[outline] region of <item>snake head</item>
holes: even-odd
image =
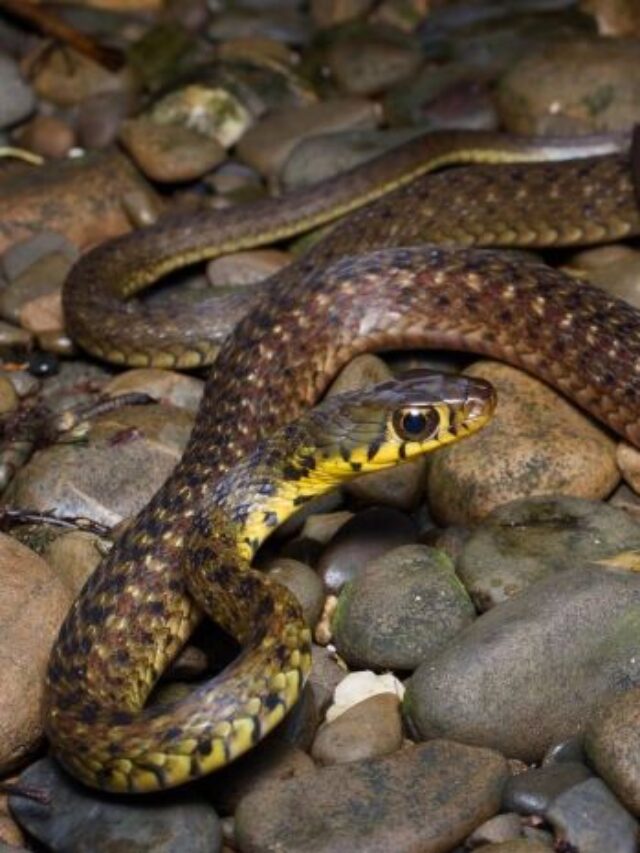
[[[496,398],[494,390],[487,381],[475,377],[441,374],[418,369],[368,389],[350,392],[329,398],[306,416],[309,440],[303,455],[313,454],[316,462],[313,472],[316,478],[339,481],[357,474],[388,468],[475,433],[489,421],[495,408]]]

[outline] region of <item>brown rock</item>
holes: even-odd
[[[292,745],[270,738],[242,758],[220,772],[213,775],[207,783],[208,792],[216,809],[223,813],[233,812],[243,798],[257,791],[263,786],[275,782],[297,779],[302,775],[315,771],[314,762],[306,753]]]
[[[295,596],[302,606],[305,620],[309,626],[314,627],[320,617],[324,601],[323,585],[321,579],[311,567],[299,561],[282,557],[270,562],[268,572],[269,576],[289,589]]]
[[[117,375],[104,386],[103,393],[113,397],[132,392],[146,393],[161,403],[176,406],[195,413],[199,407],[204,389],[204,382],[197,378],[173,371],[154,368],[140,368],[128,370]]]
[[[11,381],[6,376],[0,376],[0,415],[4,415],[14,411],[17,408],[19,401],[18,395]]]
[[[374,0],[311,0],[311,14],[314,24],[319,28],[330,28],[366,14],[371,8]]]
[[[5,177],[0,183],[0,220],[4,224],[0,236],[0,252],[15,242],[26,238],[43,229],[53,229],[62,234],[77,246],[82,248],[129,231],[131,225],[122,201],[135,192],[144,192],[156,207],[160,208],[159,200],[123,155],[112,152],[105,152],[74,160],[66,160],[48,164],[46,170],[22,172]]]
[[[339,88],[347,94],[370,96],[383,91],[407,78],[416,72],[422,63],[423,57],[419,47],[408,39],[406,35],[391,37],[366,32],[335,41],[328,51],[327,62]]]
[[[51,49],[43,59],[41,52],[31,57],[31,82],[35,90],[40,97],[62,107],[72,107],[92,96],[106,92],[121,91],[131,91],[134,87],[133,73],[127,65],[120,72],[112,73],[102,66],[65,45]]]
[[[180,458],[192,427],[192,417],[186,410],[167,406],[149,405],[121,408],[96,420],[91,426],[86,444],[57,445],[46,448],[33,456],[27,465],[18,472],[7,493],[7,500],[17,505],[45,511],[55,506],[62,515],[83,516],[107,525],[113,525],[139,511],[164,481]]]
[[[2,845],[6,845],[13,850],[13,848],[21,847],[26,841],[25,837],[22,831],[11,815],[8,805],[8,796],[0,793],[0,853],[10,853],[10,851],[5,849]],[[2,780],[6,782],[11,780]],[[20,853],[20,851],[15,852]]]
[[[554,493],[596,499],[604,498],[614,489],[619,479],[615,455],[615,444],[605,432],[546,385],[522,372],[503,364],[481,361],[466,369],[467,374],[487,378],[498,391],[498,404],[494,421],[471,440],[441,450],[431,458],[427,482],[430,508],[443,524],[465,524],[480,519],[497,506],[520,497]]]
[[[209,138],[189,128],[174,124],[159,124],[145,117],[126,120],[120,128],[120,140],[147,177],[158,182],[178,182],[194,180],[212,169],[226,158],[225,150],[215,139]]]
[[[594,16],[597,22],[599,34],[607,36],[640,36],[640,8],[635,0],[582,0],[580,6],[586,12]]]
[[[320,133],[361,127],[372,128],[377,124],[379,111],[375,104],[367,100],[354,99],[329,100],[301,108],[283,110],[273,113],[257,122],[241,139],[238,146],[238,155],[265,176],[273,178],[278,174],[282,166],[297,143],[302,139]]]
[[[60,290],[52,293],[42,295],[25,304],[20,310],[20,322],[23,328],[34,334],[39,335],[45,332],[60,331],[64,325],[64,321],[62,305],[62,295]]]
[[[42,555],[73,597],[77,596],[86,581],[98,564],[109,544],[94,533],[80,530],[74,530],[57,537],[50,542]]]
[[[589,758],[597,772],[626,807],[637,816],[640,815],[640,687],[636,686],[605,701],[593,716],[585,731],[585,749]]]
[[[0,670],[2,674],[2,688],[0,692],[0,775],[19,765],[37,745],[42,735],[41,715],[45,673],[50,650],[73,598],[45,561],[10,537],[0,533],[0,585],[2,592],[0,599]]]
[[[291,262],[291,254],[279,250],[267,249],[252,251],[240,252],[213,259],[207,266],[207,276],[212,286],[239,285],[251,285],[261,281],[276,273]]]
[[[339,764],[387,755],[393,753],[401,747],[403,742],[403,734],[398,697],[390,693],[382,693],[362,701],[345,712],[335,720],[322,726],[317,733],[311,751],[312,756],[319,764],[326,765]]]
[[[618,446],[616,452],[616,459],[624,480],[636,493],[640,493],[640,452],[634,447],[622,442]]]
[[[236,838],[241,851],[279,850],[283,853],[335,853],[348,850],[352,853],[385,853],[403,850],[424,853],[446,853],[465,838],[474,827],[499,810],[501,788],[507,776],[505,759],[494,752],[436,739],[428,744],[403,749],[390,756],[328,767],[292,780],[271,784],[243,799],[236,812]]]
[[[56,159],[66,157],[70,149],[75,145],[75,133],[68,123],[55,116],[37,115],[21,128],[18,140],[21,146],[45,157]]]
[[[553,848],[537,840],[523,839],[515,839],[509,841],[493,844],[485,845],[480,848],[484,853],[552,853]]]
[[[554,134],[581,134],[629,129],[640,117],[640,83],[637,72],[640,55],[640,42],[636,40],[582,38],[572,40],[552,41],[542,49],[537,48],[514,65],[503,78],[498,90],[499,111],[506,129],[516,133],[535,135]]]

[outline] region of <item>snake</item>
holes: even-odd
[[[52,652],[46,682],[45,726],[55,757],[89,786],[122,792],[152,791],[181,784],[222,766],[253,747],[280,720],[300,695],[309,667],[309,638],[292,597],[247,565],[262,540],[296,500],[292,484],[321,488],[332,466],[316,452],[297,453],[295,423],[319,399],[338,370],[356,355],[374,350],[433,347],[470,351],[504,360],[545,380],[632,444],[640,445],[640,317],[633,307],[538,261],[483,246],[568,246],[603,242],[640,233],[627,152],[565,146],[566,162],[515,162],[555,156],[546,143],[469,132],[430,136],[319,187],[267,203],[255,214],[233,211],[172,218],[95,248],[78,260],[65,287],[64,302],[69,329],[85,349],[119,363],[185,367],[213,362],[193,431],[180,463],[88,580],[64,622]],[[271,278],[225,340],[212,343],[201,307],[196,318],[123,300],[167,272],[208,257],[293,233],[302,221],[325,222],[347,212],[307,254]],[[223,672],[176,703],[144,705],[160,675],[181,650],[204,610],[240,641],[244,650]],[[256,516],[257,496],[236,502],[256,447],[263,448],[260,481],[271,504]],[[342,456],[352,475],[370,471],[371,437]],[[434,401],[441,433],[457,439],[456,408],[446,396]],[[287,463],[269,448],[269,436],[292,453]],[[432,175],[431,167],[472,161]],[[389,410],[377,412],[389,436]],[[357,195],[362,206],[348,207]]]

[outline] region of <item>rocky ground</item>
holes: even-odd
[[[339,376],[333,390],[363,387],[408,366],[425,365],[487,377],[501,399],[494,422],[476,438],[403,468],[362,479],[318,502],[275,534],[259,556],[260,565],[296,593],[315,632],[314,671],[300,704],[276,732],[238,763],[184,791],[142,800],[105,797],[73,783],[48,756],[41,725],[43,675],[58,626],[81,586],[124,522],[148,501],[181,456],[203,391],[203,377],[149,369],[117,371],[80,353],[65,333],[60,288],[74,260],[91,245],[153,221],[166,211],[222,208],[305,186],[359,163],[425,130],[456,127],[551,135],[626,130],[640,119],[640,16],[635,0],[485,0],[443,3],[409,0],[79,0],[46,5],[73,28],[121,51],[124,62],[116,72],[41,33],[0,4],[0,413],[6,443],[0,466],[4,508],[24,511],[19,524],[4,511],[0,543],[0,790],[17,786],[17,793],[0,795],[0,853],[19,850],[340,853],[347,851],[534,853],[632,853],[637,850],[640,807],[640,532],[640,456],[539,381],[505,365],[442,353],[359,357]],[[153,300],[206,299],[221,288],[253,287],[305,249],[305,239],[218,259],[165,287]],[[546,257],[640,307],[640,250],[631,242]],[[154,403],[103,409],[79,430],[61,432],[35,450],[7,426],[42,403],[56,413],[130,391],[149,394]],[[202,630],[167,675],[159,696],[202,679],[226,656]],[[36,517],[50,512],[82,522],[61,527]]]

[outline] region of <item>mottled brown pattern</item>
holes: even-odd
[[[564,242],[598,240],[637,232],[639,223],[623,158],[613,157],[554,167],[484,169],[439,176],[417,182],[355,214],[294,269],[270,283],[267,293],[225,343],[213,368],[190,443],[180,465],[94,573],[64,625],[50,666],[47,726],[54,748],[68,767],[92,784],[104,784],[100,764],[125,741],[130,755],[185,738],[185,730],[217,731],[218,743],[230,743],[229,724],[218,723],[202,693],[177,707],[135,715],[158,673],[177,652],[200,615],[185,587],[181,566],[191,543],[217,536],[216,564],[231,566],[233,532],[215,500],[218,479],[264,437],[315,401],[338,369],[360,351],[434,345],[494,355],[542,377],[639,446],[640,317],[633,308],[545,266],[505,258],[494,252],[427,247],[382,250],[361,258],[346,258],[325,269],[324,262],[380,241],[387,245],[428,236],[420,216],[440,193],[439,212],[426,216],[432,226],[448,223],[436,236],[468,235],[468,242],[484,241],[482,192],[491,214],[491,238],[515,226],[532,243],[560,233]],[[292,702],[301,684],[283,684],[280,662],[258,645],[249,649],[217,683],[218,706],[238,722],[245,745],[255,737],[253,698],[288,690]],[[129,241],[99,250],[78,267],[71,290],[127,275],[159,245],[157,230],[138,249]],[[193,737],[188,761],[141,779],[139,787],[164,785],[201,772],[206,755],[193,759],[199,743]],[[261,606],[253,581],[241,581],[230,567],[223,582],[226,591],[248,607]],[[291,648],[301,641],[294,603],[282,601],[292,620]],[[131,788],[131,764],[124,762],[122,788]],[[286,629],[286,619],[269,627],[279,638]],[[505,193],[501,207],[492,174]],[[498,224],[501,211],[518,211]],[[526,197],[532,185],[542,197]],[[182,234],[181,248],[195,236]],[[471,193],[456,204],[455,194]]]

